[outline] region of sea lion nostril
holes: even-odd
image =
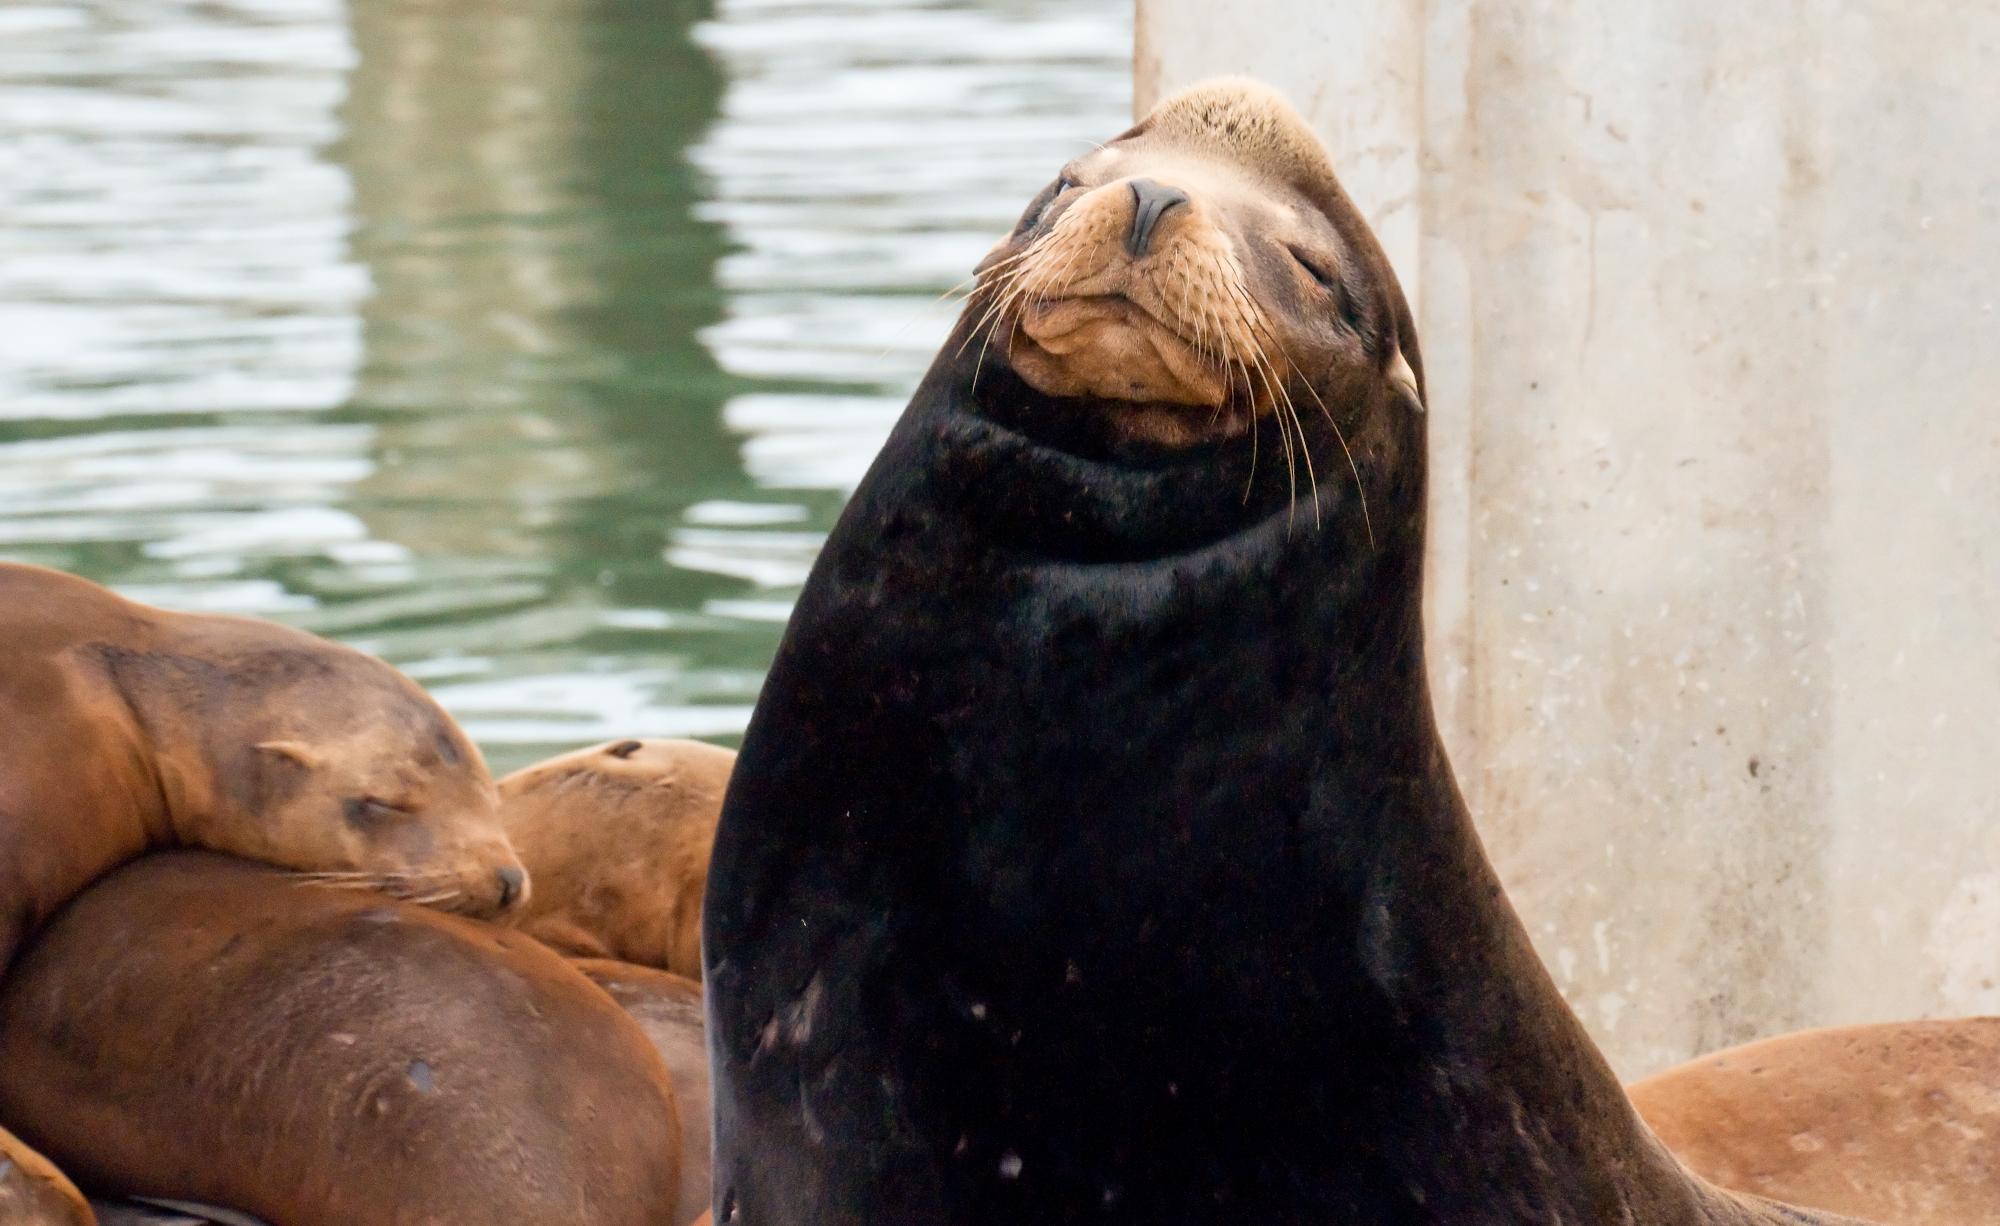
[[[1189,202],[1188,194],[1178,189],[1165,186],[1149,179],[1136,178],[1128,181],[1135,199],[1134,211],[1127,241],[1128,252],[1135,258],[1147,253],[1160,220],[1175,206]]]
[[[504,910],[510,907],[523,896],[526,879],[525,871],[521,868],[509,866],[496,870],[496,876],[500,885],[499,907]]]

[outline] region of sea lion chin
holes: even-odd
[[[1020,335],[1012,339],[1007,355],[1026,382],[1052,395],[1089,396],[1141,404],[1220,406],[1229,394],[1220,370],[1197,354],[1191,345],[1125,297],[1097,296],[1030,302],[1020,312]]]

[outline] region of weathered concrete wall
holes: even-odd
[[[1138,0],[1137,105],[1207,74],[1248,71],[1290,92],[1331,145],[1346,183],[1376,224],[1417,306],[1431,386],[1434,495],[1430,607],[1438,702],[1460,775],[1513,895],[1564,989],[1623,1071],[1634,1076],[1708,1048],[1802,1025],[2000,1008],[2000,184],[2000,8],[1871,0],[1777,0],[1755,5],[1515,0]]]

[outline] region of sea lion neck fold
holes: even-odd
[[[976,365],[949,343],[875,467],[900,489],[879,503],[900,521],[911,508],[922,508],[927,533],[951,535],[957,549],[1006,549],[1054,560],[1105,561],[1168,559],[1237,537],[1288,536],[1299,547],[1348,553],[1374,551],[1368,502],[1419,498],[1420,486],[1361,489],[1345,471],[1313,485],[1286,468],[1277,423],[1268,420],[1252,426],[1252,437],[1170,448],[1120,435],[1109,420],[1072,401],[1040,394],[1001,362]],[[1340,441],[1322,422],[1305,429],[1313,453],[1338,464]]]

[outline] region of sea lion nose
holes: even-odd
[[[1135,178],[1128,182],[1135,199],[1134,211],[1127,240],[1128,251],[1135,258],[1145,255],[1150,247],[1159,222],[1172,208],[1189,202],[1188,194],[1178,189],[1165,186],[1149,179]]]
[[[510,866],[495,870],[500,889],[498,904],[500,910],[505,911],[521,900],[525,893],[526,875],[522,868]]]

